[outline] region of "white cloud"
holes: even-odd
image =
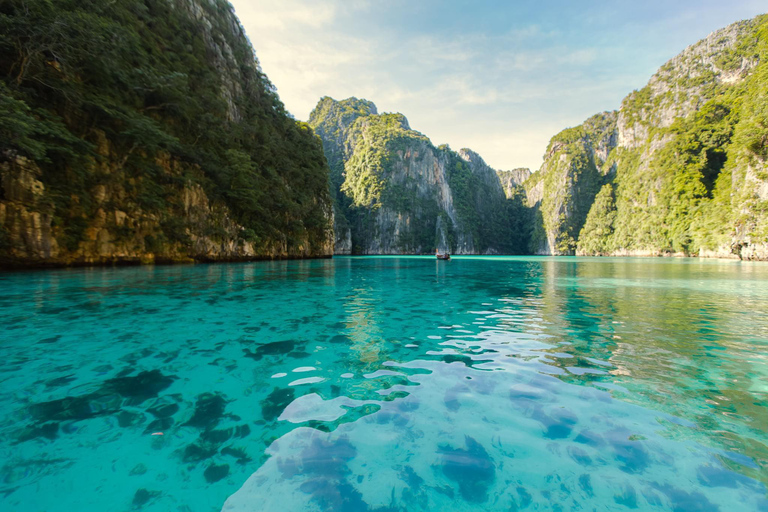
[[[365,0],[231,0],[263,67],[290,113],[305,120],[322,95],[341,99],[352,96],[373,100],[381,111],[399,111],[409,118],[411,126],[430,137],[437,144],[445,142],[456,148],[471,147],[495,168],[538,167],[550,137],[566,127],[576,125],[595,112],[618,107],[623,96],[644,84],[657,67],[684,47],[667,48],[656,40],[683,22],[671,15],[640,26],[632,20],[610,21],[613,32],[573,35],[570,24],[555,28],[538,23],[522,24],[495,33],[478,29],[442,30],[425,19],[423,24],[400,23],[381,14],[402,11],[407,2],[376,3]],[[429,7],[419,4],[401,15],[414,17],[430,15]],[[621,9],[600,16],[621,16]]]
[[[273,83],[286,106],[297,118],[307,119],[320,97],[327,95],[340,99],[353,96],[374,100],[380,111],[399,111],[411,119],[412,126],[426,134],[436,143],[448,142],[454,147],[473,147],[492,165],[506,168],[523,165],[537,167],[549,138],[557,131],[528,124],[526,130],[513,129],[497,122],[499,112],[487,120],[482,117],[487,109],[508,109],[502,115],[514,126],[516,116],[526,116],[508,107],[553,95],[552,87],[525,78],[522,73],[539,72],[551,65],[585,58],[586,54],[555,50],[515,50],[515,46],[532,39],[554,39],[535,25],[507,32],[496,37],[473,32],[445,37],[429,34],[400,34],[396,37],[384,29],[373,27],[369,33],[357,36],[345,30],[339,18],[366,12],[371,3],[332,1],[313,3],[296,0],[265,2],[233,0],[236,11],[255,48],[262,67]]]
[[[247,24],[246,30],[253,29],[260,31],[285,30],[295,30],[299,27],[313,27],[318,28],[331,22],[336,16],[338,9],[337,3],[310,3],[299,0],[282,0],[274,2],[258,1],[236,0],[232,2],[241,21],[245,25]],[[249,35],[253,35],[253,31],[249,30]]]

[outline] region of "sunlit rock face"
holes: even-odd
[[[507,197],[510,198],[513,196],[515,189],[524,183],[533,173],[527,168],[517,168],[510,170],[498,170],[496,172]]]
[[[463,254],[516,252],[523,243],[523,235],[517,234],[509,225],[515,221],[498,176],[477,154],[466,148],[454,153],[448,146],[435,147],[426,136],[411,129],[403,114],[379,114],[373,102],[354,98],[338,101],[325,96],[311,114],[309,123],[321,138],[331,170],[332,191],[336,199],[335,224],[337,254],[378,254],[431,253],[437,250]]]
[[[331,256],[333,252],[332,203],[328,188],[328,171],[319,142],[307,126],[290,118],[262,70],[230,4],[211,0],[174,0],[163,2],[113,4],[87,20],[94,25],[74,28],[56,51],[61,60],[42,59],[43,52],[13,55],[0,60],[0,103],[9,114],[0,149],[0,266],[215,261]],[[76,20],[81,7],[57,5],[48,10],[8,11],[16,31],[32,30],[43,34],[47,27]],[[98,59],[84,58],[78,51],[97,40],[106,26],[116,35],[102,40]],[[29,57],[25,73],[12,73],[12,63]],[[173,54],[174,60],[152,56]]]
[[[603,182],[614,170],[608,156],[617,145],[616,126],[617,112],[601,113],[591,117],[580,126],[564,130],[550,140],[541,169],[523,183],[526,193],[528,206],[535,210],[535,222],[530,248],[533,253],[545,255],[568,255],[574,253],[579,234],[593,201]]]
[[[768,249],[767,206],[768,202],[768,156],[764,115],[768,99],[766,95],[768,45],[764,38],[768,17],[761,16],[733,24],[690,46],[659,69],[646,86],[627,95],[618,111],[599,114],[553,137],[540,170],[524,181],[528,205],[535,211],[530,250],[537,254],[629,255],[692,255],[764,260]]]

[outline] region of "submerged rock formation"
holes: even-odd
[[[331,256],[333,248],[332,201],[328,189],[329,173],[319,142],[307,125],[288,116],[274,89],[262,71],[230,4],[223,0],[128,0],[107,4],[93,0],[53,3],[40,0],[11,0],[0,7],[0,265],[53,265],[175,261],[210,261],[267,258]]]
[[[595,116],[576,128],[565,130],[551,140],[541,170],[524,182],[528,205],[534,208],[536,218],[531,250],[540,254],[632,255],[672,254],[767,259],[768,251],[768,16],[764,15],[748,21],[739,22],[711,34],[662,66],[645,87],[626,96],[619,111]]]
[[[435,147],[426,136],[411,129],[403,114],[379,114],[373,102],[354,98],[338,101],[324,97],[312,112],[309,123],[321,138],[330,166],[335,208],[336,254],[377,254],[432,253],[436,248],[458,254],[521,252],[525,246],[524,233],[520,231],[518,213],[523,211],[522,205],[506,199],[497,174],[475,153],[467,149],[455,153],[447,146]]]

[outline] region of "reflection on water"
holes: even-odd
[[[768,264],[660,259],[513,258],[459,258],[443,263],[430,258],[370,258],[202,266],[70,270],[0,274],[1,341],[0,346],[0,504],[7,510],[352,510],[768,510],[768,402],[768,316]]]

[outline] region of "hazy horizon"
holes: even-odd
[[[354,96],[374,101],[380,112],[400,112],[408,118],[412,128],[427,135],[436,145],[446,143],[455,149],[468,147],[480,154],[491,167],[504,170],[525,166],[537,171],[550,138],[564,128],[574,126],[595,113],[619,108],[621,100],[634,89],[641,88],[662,64],[713,31],[765,11],[765,3],[749,0],[724,4],[715,1],[663,3],[659,1],[618,5],[603,1],[577,5],[564,1],[550,2],[548,7],[529,1],[510,3],[492,0],[479,6],[463,0],[446,4],[430,0],[415,4],[399,0],[383,3],[360,0],[312,2],[301,0],[265,1],[231,0],[264,69],[287,108],[297,119],[305,120],[323,95],[339,100]]]

